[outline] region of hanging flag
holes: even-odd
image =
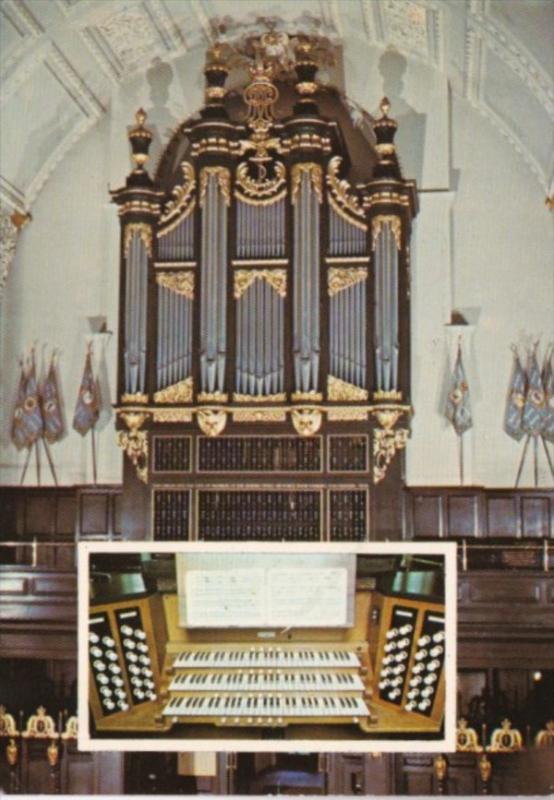
[[[90,345],[87,350],[84,369],[79,390],[73,421],[73,428],[83,436],[95,425],[99,417],[100,403],[100,396],[98,384],[94,377],[92,367],[91,350]]]
[[[43,432],[44,426],[40,404],[37,383],[34,357],[33,353],[29,370],[26,375],[22,364],[18,395],[14,411],[12,427],[12,440],[18,449],[25,447],[30,448]]]
[[[554,443],[554,366],[553,362],[554,358],[554,349],[551,348],[545,357],[542,376],[542,382],[544,390],[545,400],[545,417],[541,434],[543,438]]]
[[[466,431],[472,427],[472,418],[468,386],[463,365],[460,345],[458,345],[457,356],[451,380],[451,387],[447,398],[445,414],[447,418],[452,424],[457,434],[461,435]]]
[[[512,346],[514,357],[513,373],[507,399],[504,421],[504,429],[506,433],[514,439],[518,441],[524,436],[523,424],[523,412],[527,387],[527,379],[520,360],[516,346]]]
[[[55,357],[53,353],[51,360],[47,376],[41,387],[40,397],[44,424],[44,437],[50,444],[54,443],[60,439],[64,432],[64,428],[61,411],[60,396],[57,379],[55,365]]]
[[[522,425],[524,432],[530,435],[536,436],[542,433],[544,423],[546,419],[545,396],[544,389],[536,355],[536,346],[529,356],[528,378],[527,389],[523,410]]]

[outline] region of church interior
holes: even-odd
[[[91,794],[546,795],[554,791],[554,228],[553,224],[554,6],[547,0],[96,0],[4,0],[0,8],[0,229],[0,791],[7,793]],[[144,751],[139,741],[150,724],[173,744],[182,735],[181,709],[213,708],[214,696],[186,689],[192,682],[254,680],[222,669],[241,665],[253,644],[218,612],[201,632],[181,620],[179,573],[187,567],[166,548],[230,547],[227,568],[257,542],[279,561],[298,544],[338,555],[351,544],[382,543],[384,556],[332,574],[323,623],[313,601],[295,621],[293,642],[259,650],[256,679],[274,687],[281,666],[299,690],[273,696],[274,710],[240,690],[199,720],[204,731],[224,728],[233,709],[226,749]],[[427,543],[455,545],[457,606],[455,750],[380,752],[375,736],[364,750],[328,752],[322,732],[335,726],[358,744],[379,718],[389,737],[405,724],[427,740],[443,730],[445,585],[439,561],[406,554]],[[82,750],[78,744],[77,602],[79,545],[104,551],[91,562],[89,639],[90,727],[100,738],[113,729],[137,750]],[[309,749],[281,748],[299,711],[309,720]],[[232,749],[241,736],[279,741],[273,750]],[[292,656],[326,663],[326,672],[306,677]],[[332,627],[333,601],[357,631],[353,650],[343,621]],[[296,586],[290,571],[287,593],[295,597],[315,576]],[[407,546],[404,557],[386,556],[388,543]],[[337,586],[348,572],[349,588],[337,598]],[[354,659],[337,673],[334,659]]]

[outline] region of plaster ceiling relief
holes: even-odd
[[[53,106],[62,119],[70,119],[72,127],[63,138],[63,148],[49,136],[48,131],[33,130],[34,142],[42,154],[42,164],[37,163],[35,175],[26,174],[24,184],[15,183],[11,164],[19,161],[18,150],[29,150],[32,126],[22,126],[20,113],[2,114],[2,139],[11,142],[0,165],[0,195],[13,204],[13,196],[24,197],[27,204],[31,203],[30,186],[35,193],[61,156],[107,108],[115,89],[132,77],[137,87],[156,59],[175,65],[206,48],[222,31],[227,40],[241,39],[267,28],[268,22],[289,33],[320,34],[343,48],[345,65],[367,48],[394,49],[412,65],[417,61],[446,76],[453,93],[466,97],[512,144],[545,189],[552,181],[550,125],[546,125],[554,102],[554,2],[546,0],[0,0],[2,102],[18,103],[18,89],[32,76],[39,97],[48,92],[48,70],[34,68],[50,52],[55,75],[65,90]],[[363,103],[367,93],[367,73],[361,67],[347,80],[352,103]],[[202,75],[181,74],[180,82],[202,83]],[[517,86],[517,91],[506,93],[499,84],[503,74],[506,86]],[[6,187],[11,187],[12,199],[8,200]]]

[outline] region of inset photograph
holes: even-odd
[[[454,738],[455,672],[455,597],[447,599],[446,586],[455,586],[455,546],[390,544],[305,546],[253,545],[239,553],[225,545],[130,543],[122,545],[80,545],[79,691],[80,745],[83,749],[215,750],[232,748],[278,750],[317,745],[322,750],[441,750]]]

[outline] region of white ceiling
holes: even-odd
[[[147,70],[155,58],[170,61],[214,41],[214,21],[224,21],[230,38],[260,26],[260,17],[278,20],[277,25],[289,32],[322,33],[348,50],[352,42],[378,48],[393,47],[409,59],[415,59],[448,76],[452,91],[466,98],[506,137],[546,191],[551,191],[553,172],[552,124],[554,117],[554,2],[550,0],[2,0],[0,7],[1,124],[0,155],[0,201],[27,211],[57,164],[86,131],[107,112],[115,89],[130,77]]]

